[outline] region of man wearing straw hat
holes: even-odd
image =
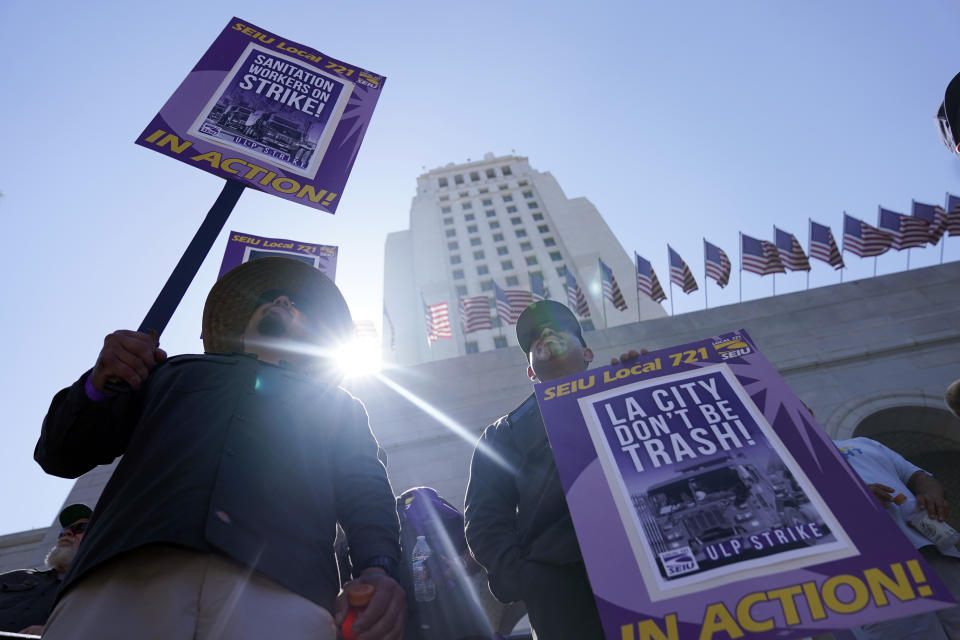
[[[400,640],[405,612],[404,593],[394,579],[399,553],[399,530],[392,491],[363,405],[340,387],[329,353],[353,333],[349,310],[337,287],[318,270],[298,260],[270,257],[246,262],[222,276],[208,295],[203,316],[204,355],[166,356],[152,335],[122,330],[108,335],[95,366],[53,398],[34,456],[48,473],[73,478],[123,455],[96,508],[83,544],[65,579],[60,599],[49,620],[44,638],[164,639],[336,638],[335,623],[346,611],[333,550],[337,522],[346,530],[357,580],[376,586],[374,599],[353,627],[362,640]],[[133,391],[110,395],[107,380],[123,380]]]

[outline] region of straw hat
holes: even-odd
[[[202,336],[205,352],[226,353],[243,350],[241,336],[261,297],[268,292],[277,290],[291,294],[300,310],[304,312],[316,332],[318,345],[326,345],[348,339],[353,333],[353,322],[346,302],[336,285],[319,270],[299,260],[280,257],[266,257],[248,261],[230,270],[217,281],[207,296],[202,319]]]

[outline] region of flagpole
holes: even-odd
[[[739,234],[739,257],[740,263],[738,279],[739,285],[739,302],[743,303],[742,302],[742,252],[742,232],[738,232]]]
[[[640,310],[640,293],[638,283],[638,279],[639,273],[636,269],[637,268],[638,260],[637,259],[638,255],[635,250],[635,258],[634,262],[635,270],[635,287],[637,296],[637,302],[638,322],[642,321]]]
[[[773,272],[772,285],[772,296],[776,296],[776,289],[775,285],[776,281],[776,272]],[[773,237],[774,245],[776,248],[776,228],[774,224],[773,227],[774,232]],[[779,249],[778,250],[779,253]]]
[[[945,228],[943,233],[940,238],[941,244],[940,260],[940,264],[943,264],[944,251],[947,235],[947,229]],[[947,208],[949,204],[949,192],[947,192],[945,198],[945,203],[944,210],[947,216],[947,221],[949,221],[949,211]]]
[[[600,275],[601,283],[601,304],[603,311],[604,324],[605,328],[609,328],[607,317],[605,301],[606,300],[603,289],[603,283],[604,281],[600,257],[598,257],[598,275]],[[612,282],[611,284],[611,295],[612,293]],[[611,272],[612,275],[612,269]]]
[[[703,278],[704,286],[705,309],[709,309],[708,300],[708,293],[707,295],[708,284],[706,264],[706,247],[704,244],[704,280]],[[706,242],[704,238],[704,242]]]

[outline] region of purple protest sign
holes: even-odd
[[[334,246],[306,243],[291,240],[256,236],[231,231],[218,277],[222,277],[227,271],[249,260],[265,257],[285,257],[301,260],[318,269],[331,279],[335,280],[337,254],[338,248]]]
[[[642,355],[635,363],[600,369],[536,385],[537,397],[607,637],[625,640],[717,640],[731,638],[794,638],[942,608],[953,602],[951,596],[877,501],[744,331]]]
[[[227,179],[238,181],[246,186],[331,213],[335,211],[386,78],[329,57],[312,48],[285,39],[234,17],[136,141],[141,145]]]

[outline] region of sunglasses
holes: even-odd
[[[61,536],[68,531],[75,535],[79,535],[85,532],[88,526],[89,522],[77,522],[61,529],[59,536]]]

